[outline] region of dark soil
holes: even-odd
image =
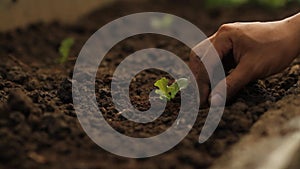
[[[159,156],[143,159],[131,159],[117,156],[107,152],[91,141],[82,129],[76,117],[72,102],[71,80],[73,67],[77,56],[85,41],[100,27],[118,17],[137,12],[156,11],[172,13],[184,18],[199,26],[208,35],[212,34],[222,23],[237,21],[271,20],[283,18],[299,11],[299,7],[291,6],[278,10],[270,10],[253,7],[242,7],[231,9],[203,9],[200,2],[169,0],[171,1],[133,2],[121,1],[105,8],[96,11],[80,19],[75,25],[63,25],[59,23],[44,24],[38,23],[31,25],[26,28],[0,34],[0,129],[0,168],[64,168],[68,169],[99,168],[143,168],[147,169],[170,168],[207,168],[245,134],[264,112],[275,107],[278,100],[287,95],[299,94],[300,58],[296,59],[285,71],[267,79],[254,82],[243,89],[226,109],[219,125],[213,136],[203,144],[198,144],[198,137],[207,115],[207,110],[199,110],[199,114],[196,122],[188,136],[179,144],[171,150]],[[100,65],[96,82],[96,92],[99,106],[108,122],[120,132],[133,137],[148,137],[161,133],[173,123],[177,115],[180,104],[180,98],[178,97],[168,104],[167,108],[161,117],[155,121],[146,125],[141,125],[128,121],[118,114],[111,101],[110,89],[111,75],[120,61],[130,54],[143,48],[154,47],[162,48],[171,51],[187,62],[190,49],[173,39],[162,36],[148,34],[132,37],[122,41],[111,50]],[[137,75],[130,88],[130,94],[133,105],[140,110],[146,110],[150,107],[148,96],[154,81],[167,74],[157,70],[146,70]],[[57,50],[62,39],[68,37],[74,37],[76,42],[71,52],[71,56],[66,64],[58,64],[57,60],[59,56]]]

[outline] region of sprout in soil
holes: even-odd
[[[63,40],[62,41],[59,48],[60,57],[59,59],[59,63],[65,63],[67,60],[69,56],[70,50],[74,43],[74,39],[70,37],[68,38],[66,38]]]
[[[179,91],[186,88],[188,85],[188,79],[184,78],[181,78],[177,80],[172,84],[170,86],[168,85],[169,81],[167,78],[163,77],[154,83],[154,87],[155,86],[159,88],[155,90],[155,93],[159,95],[160,97],[160,99],[169,101],[174,98]]]
[[[157,18],[155,17],[151,18],[151,26],[156,29],[164,29],[169,28],[172,24],[174,20],[173,16],[167,14],[165,15],[161,18]]]

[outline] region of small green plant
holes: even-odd
[[[151,22],[151,26],[156,29],[165,29],[170,27],[174,21],[174,20],[173,16],[166,14],[168,15],[165,15],[161,18],[155,18],[157,17],[152,18]]]
[[[209,7],[215,7],[230,6],[238,6],[244,4],[248,2],[248,0],[212,0],[214,1],[210,0],[206,0],[205,3],[206,6]]]
[[[68,37],[70,38],[66,38],[63,40],[62,41],[59,48],[60,57],[59,59],[59,63],[65,63],[67,60],[68,59],[71,47],[74,45],[74,38]]]
[[[188,85],[188,79],[184,78],[181,78],[177,80],[172,84],[170,86],[168,85],[169,81],[167,78],[163,77],[154,83],[154,87],[155,86],[159,88],[155,90],[155,93],[159,95],[160,97],[160,99],[167,99],[165,100],[169,101],[174,98],[179,91],[186,88]]]

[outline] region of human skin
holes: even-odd
[[[221,91],[222,87],[222,83],[217,84],[215,88],[212,88],[213,92],[210,92],[210,83],[206,69],[201,61],[200,57],[195,54],[195,52],[191,52],[189,65],[196,79],[200,94],[200,104],[203,108],[209,104],[219,106],[224,98],[230,99],[242,88],[250,82],[254,80],[264,78],[277,73],[285,69],[300,53],[300,13],[295,15],[279,21],[268,22],[231,23],[222,25],[217,32],[194,47],[192,51],[197,51],[198,54],[204,52],[208,41],[213,45],[223,63],[225,70],[233,68],[229,75],[223,80],[223,84],[226,84],[227,92],[225,93]],[[216,93],[211,97],[210,93]],[[212,66],[210,70],[215,69]]]

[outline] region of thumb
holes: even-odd
[[[232,98],[239,90],[249,83],[253,79],[251,67],[248,65],[244,63],[240,63],[226,78],[220,81],[212,91],[210,95],[211,95],[210,100],[210,104],[213,106],[222,106],[223,103],[226,103],[226,99],[228,98]]]

